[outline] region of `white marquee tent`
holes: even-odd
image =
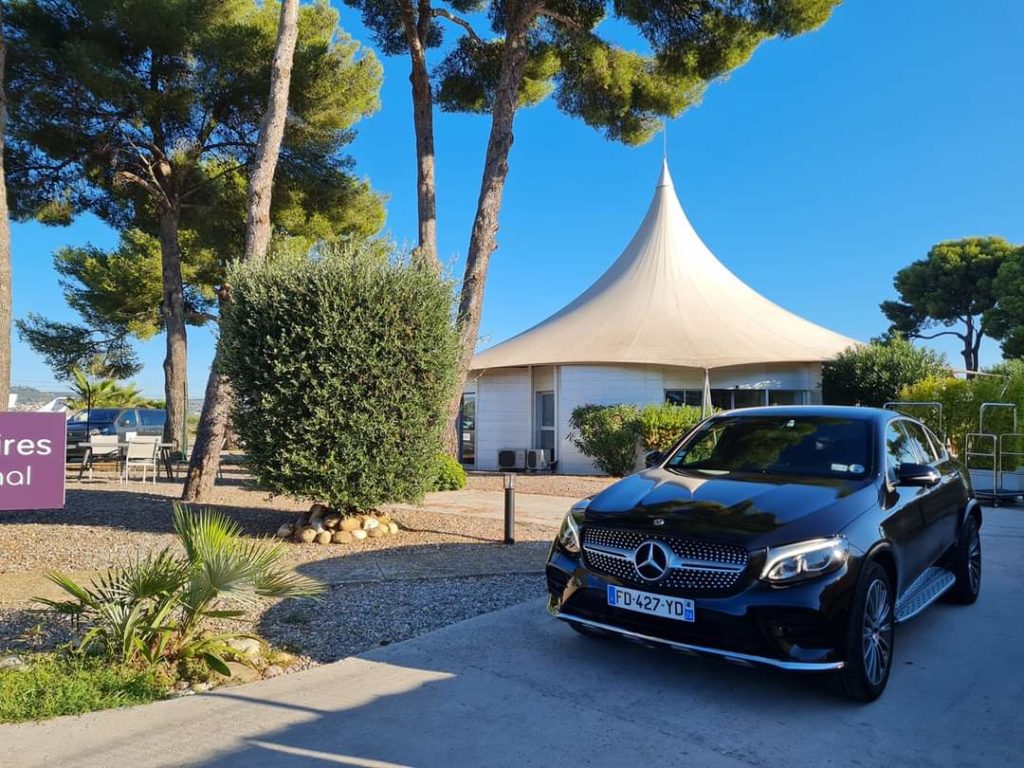
[[[464,461],[480,469],[496,469],[499,449],[547,448],[559,472],[592,472],[594,467],[568,441],[568,417],[576,406],[585,403],[633,402],[639,405],[665,401],[721,407],[816,401],[821,363],[856,342],[795,315],[763,297],[735,276],[713,255],[694,230],[677,199],[666,162],[662,168],[653,199],[642,224],[622,254],[596,282],[563,309],[524,332],[473,357],[463,429]]]

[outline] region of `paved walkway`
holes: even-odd
[[[504,496],[503,491],[462,490],[427,493],[422,503],[408,507],[414,509],[421,509],[432,512],[454,514],[492,519],[504,519]],[[515,499],[516,522],[522,522],[559,527],[569,508],[577,499],[571,497],[517,493]],[[396,509],[401,509],[406,505],[394,505]]]
[[[236,766],[248,768],[343,765],[363,768],[428,767],[627,766],[647,764],[663,766],[1018,766],[1024,750],[1024,671],[1021,660],[1024,509],[990,510],[983,533],[985,569],[982,598],[972,608],[939,604],[898,630],[897,663],[887,693],[868,707],[834,697],[814,678],[744,668],[580,636],[546,616],[541,601],[533,601],[328,666],[243,687],[135,708],[19,726],[0,726],[0,766]]]

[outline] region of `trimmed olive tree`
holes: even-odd
[[[431,487],[435,476],[447,401],[454,385],[459,340],[452,324],[453,285],[431,271],[414,269],[390,250],[371,245],[346,244],[328,247],[311,259],[282,259],[237,265],[231,273],[234,302],[226,306],[222,323],[222,366],[235,387],[234,425],[246,447],[259,482],[273,492],[323,502],[340,511],[366,510],[384,502],[414,500]]]

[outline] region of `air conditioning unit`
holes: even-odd
[[[551,468],[552,456],[550,451],[546,449],[531,449],[526,452],[526,468],[531,471],[542,471]]]
[[[526,457],[527,451],[524,449],[500,449],[498,452],[498,468],[501,470],[522,470],[526,468]]]

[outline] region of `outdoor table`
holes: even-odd
[[[157,444],[160,450],[160,459],[158,466],[162,463],[166,478],[171,480],[176,479],[176,474],[174,469],[173,452],[176,448],[176,444],[171,442],[162,442]],[[90,442],[79,442],[68,447],[84,448],[87,454],[83,458],[83,469],[93,446]],[[124,456],[129,445],[129,442],[119,442],[116,444],[119,451],[119,455]],[[112,444],[102,447],[114,447]]]

